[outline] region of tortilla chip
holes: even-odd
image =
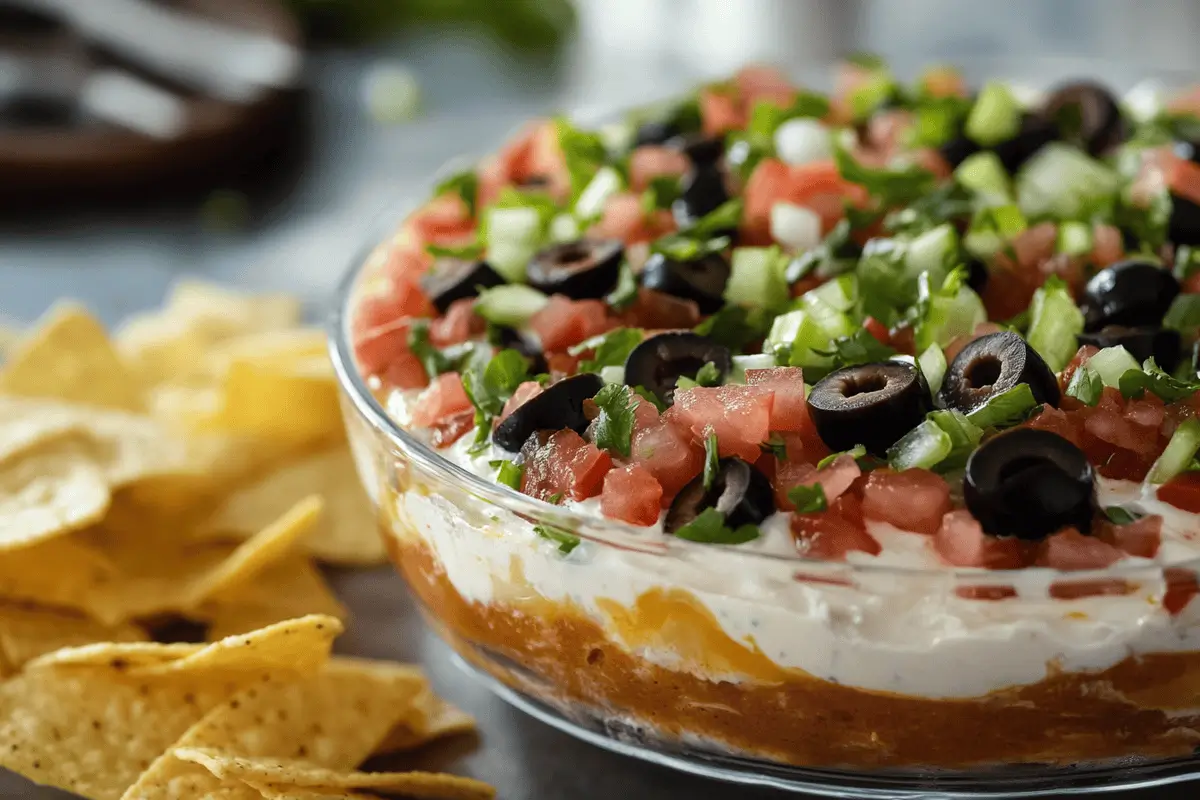
[[[4,361],[8,353],[12,352],[22,339],[24,335],[22,328],[9,320],[0,318],[0,362]]]
[[[236,549],[222,564],[193,586],[189,607],[195,607],[211,597],[230,590],[254,576],[265,567],[280,560],[292,550],[301,537],[309,531],[321,513],[323,501],[314,495],[303,499]]]
[[[284,464],[255,483],[235,491],[201,527],[203,536],[217,538],[233,535],[243,536],[258,530],[285,511],[298,498],[310,494],[320,494],[325,503],[323,514],[305,540],[309,552],[319,559],[339,564],[368,565],[386,561],[386,552],[371,503],[358,478],[353,459],[347,447],[337,447]]]
[[[88,405],[138,411],[145,408],[141,384],[127,369],[111,343],[103,326],[82,307],[73,303],[58,304],[46,314],[36,330],[14,350],[0,376],[0,392],[33,397],[43,397]]]
[[[43,541],[35,546],[0,552],[0,598],[36,603],[49,606],[86,611],[91,607],[93,597],[104,590],[117,577],[118,569],[101,551],[74,537],[59,537]]]
[[[253,434],[304,444],[342,440],[343,436],[338,386],[327,358],[315,359],[305,362],[273,361],[268,358],[241,357],[231,361],[224,383],[224,401],[221,413],[212,421],[213,429],[234,433]]]
[[[226,781],[239,780],[250,784],[256,788],[260,786],[325,790],[376,789],[419,798],[480,798],[484,800],[494,797],[495,791],[491,786],[472,779],[443,774],[426,772],[388,773],[345,772],[317,766],[304,760],[271,758],[249,758],[230,755],[219,750],[207,748],[178,747],[173,751],[177,758],[202,765],[215,776]]]
[[[134,624],[107,626],[81,615],[49,609],[3,603],[0,607],[0,651],[10,666],[16,668],[47,653],[63,648],[76,647],[95,642],[142,642],[149,638],[145,630]]]
[[[195,615],[210,622],[207,638],[211,641],[264,627],[279,621],[311,614],[326,614],[344,620],[348,612],[334,595],[321,573],[306,555],[295,553],[266,568],[251,580],[208,599]]]
[[[42,448],[51,446],[72,437],[84,437],[85,431],[74,414],[64,412],[64,407],[53,406],[44,407],[41,414],[14,413],[10,416],[9,411],[14,411],[19,407],[0,398],[0,449],[0,466],[12,459]],[[28,401],[20,401],[20,408],[24,408]]]
[[[108,483],[102,471],[89,457],[85,449],[77,441],[67,440],[51,448],[43,448],[9,460],[0,467],[0,550],[27,547],[40,541],[62,535],[87,526],[101,519],[109,506],[111,497]]]
[[[378,746],[373,754],[378,755],[414,749],[441,738],[473,732],[476,728],[475,719],[468,714],[434,693],[431,688],[427,688],[415,700],[407,717],[396,724],[385,739]]]
[[[324,329],[312,327],[298,327],[294,328],[266,330],[247,334],[227,340],[218,349],[221,355],[231,359],[246,358],[261,360],[265,359],[279,363],[304,363],[314,359],[328,364],[328,342]]]
[[[289,683],[277,682],[256,686],[211,712],[178,740],[176,747],[204,748],[247,757],[301,758],[315,765],[337,769],[351,769],[368,757],[409,703],[426,686],[424,677],[414,667],[334,657],[316,676]],[[238,794],[203,767],[166,753],[151,766],[125,796],[131,800],[174,800],[180,797],[204,797],[207,791],[223,798],[259,798],[258,793]]]
[[[264,784],[245,784],[256,791],[263,800],[383,800],[378,796],[340,790],[323,790],[307,788],[283,787]]]
[[[150,642],[115,643],[105,642],[54,651],[29,663],[27,670],[86,666],[116,669],[131,677],[147,677],[205,673],[221,677],[243,673],[289,675],[293,677],[313,675],[326,663],[333,639],[343,630],[340,622],[332,617],[314,615],[284,622],[207,645],[180,643],[163,644]]]

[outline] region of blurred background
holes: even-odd
[[[1177,78],[1200,66],[1200,5],[1192,0],[1008,0],[561,0],[0,0],[0,315],[27,322],[63,294],[82,297],[109,322],[156,301],[179,273],[197,273],[254,287],[292,290],[320,306],[381,214],[396,214],[427,190],[429,175],[451,156],[490,149],[525,116],[559,110],[601,110],[677,92],[753,59],[779,63],[816,86],[828,79],[824,66],[841,53],[878,51],[906,75],[933,59],[961,62],[971,78],[992,72],[1037,83],[1090,72],[1123,88],[1147,72]]]

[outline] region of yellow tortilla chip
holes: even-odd
[[[359,480],[353,459],[347,447],[341,446],[285,463],[256,482],[233,492],[201,528],[204,536],[216,538],[233,535],[246,535],[258,530],[285,511],[298,498],[310,494],[319,494],[325,502],[324,512],[305,540],[308,551],[321,560],[339,564],[377,564],[386,560],[386,552],[372,505]]]
[[[177,758],[202,765],[215,776],[227,781],[240,780],[256,787],[260,786],[325,790],[377,789],[419,798],[479,798],[487,800],[495,795],[493,787],[479,781],[446,774],[423,772],[345,772],[318,766],[304,760],[293,759],[241,757],[210,748],[178,747],[173,751]]]
[[[308,788],[288,787],[283,787],[264,784],[245,784],[256,791],[263,800],[382,800],[379,796],[341,790],[324,790]]]
[[[258,360],[268,360],[278,363],[303,363],[314,359],[328,364],[328,342],[323,329],[312,327],[265,330],[247,334],[227,340],[218,349],[221,355],[231,359],[246,358]]]
[[[300,538],[308,532],[321,513],[322,503],[320,498],[314,495],[301,500],[277,519],[241,545],[219,567],[208,574],[193,587],[189,606],[194,607],[211,597],[234,588],[239,584],[248,580],[268,565],[281,560],[295,547]]]
[[[13,350],[21,340],[24,335],[21,327],[11,322],[6,319],[0,318],[0,362],[3,362],[9,352]]]
[[[342,440],[343,433],[337,383],[327,360],[304,362],[277,362],[269,359],[237,358],[230,363],[224,384],[224,402],[221,412],[213,422],[214,429],[236,433],[253,434],[300,443],[316,443]]]
[[[319,766],[350,770],[368,757],[409,703],[426,686],[424,677],[414,667],[334,657],[317,675],[300,681],[256,686],[208,714],[179,740],[175,747],[205,748],[247,757],[300,758]],[[237,794],[205,768],[167,753],[156,761],[126,794],[127,800],[174,800],[180,797],[204,797],[207,791],[224,798],[259,798],[258,793]]]
[[[325,614],[345,620],[347,614],[346,609],[336,598],[320,572],[306,555],[295,553],[266,568],[251,580],[208,599],[195,615],[209,621],[207,639],[211,641],[257,629],[283,620],[311,614]]]
[[[73,537],[59,537],[43,541],[30,547],[0,552],[0,598],[36,603],[49,606],[88,611],[92,604],[92,599],[116,579],[118,572],[116,567],[101,551]]]
[[[376,748],[375,755],[414,749],[441,738],[473,732],[476,728],[474,718],[434,693],[431,688],[427,688],[414,701],[405,719],[399,720],[387,736]]]
[[[43,397],[82,404],[137,411],[145,408],[141,385],[127,369],[111,343],[103,326],[80,306],[72,302],[55,306],[48,312],[36,330],[14,350],[0,376],[0,392],[33,397]]]
[[[63,649],[49,653],[28,663],[27,670],[60,667],[106,667],[116,669],[132,677],[143,677],[204,672],[223,675],[245,672],[277,672],[295,677],[315,673],[326,662],[332,641],[342,630],[341,622],[331,617],[315,615],[276,624],[262,629],[209,644],[137,642],[124,643],[104,642]]]
[[[111,497],[108,483],[101,469],[91,461],[85,449],[74,441],[68,440],[49,449],[41,449],[9,460],[0,466],[0,551],[24,547],[83,528],[100,520],[109,506]]]
[[[65,408],[52,405],[45,408],[41,414],[26,413],[26,406],[33,407],[29,401],[21,401],[17,404],[0,399],[0,466],[12,459],[42,448],[51,446],[73,437],[82,438],[86,432],[74,414],[66,413]]]
[[[149,638],[145,630],[134,624],[107,626],[81,615],[45,608],[8,604],[2,604],[0,608],[0,651],[11,667],[18,668],[30,661],[52,651],[98,642],[143,642]]]

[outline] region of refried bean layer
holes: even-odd
[[[511,660],[546,682],[536,690],[547,701],[585,705],[597,713],[636,719],[668,737],[710,740],[736,753],[807,767],[895,768],[913,767],[962,768],[1015,763],[1071,764],[1112,759],[1177,757],[1191,754],[1199,743],[1200,653],[1157,654],[1129,659],[1099,673],[1065,673],[1049,668],[1046,680],[969,699],[932,699],[863,690],[819,679],[798,670],[780,668],[755,648],[727,637],[708,611],[686,591],[676,589],[644,594],[632,609],[612,603],[604,609],[622,642],[635,646],[670,647],[696,670],[669,669],[633,654],[588,613],[567,603],[551,602],[522,591],[523,599],[484,603],[465,601],[448,579],[431,549],[417,535],[386,535],[391,556],[453,646],[477,664],[481,661],[473,649],[482,646]],[[528,690],[528,679],[491,661],[479,664],[510,685]],[[740,676],[738,681],[704,678],[699,672]]]

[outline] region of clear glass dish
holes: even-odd
[[[695,544],[534,500],[472,473],[444,458],[391,419],[355,368],[347,321],[374,244],[356,259],[342,285],[330,335],[349,436],[362,479],[377,505],[389,552],[434,626],[471,670],[508,701],[549,723],[612,750],[720,779],[842,797],[1017,797],[1051,791],[1061,794],[1155,786],[1200,775],[1200,601],[1172,615],[1163,606],[1168,594],[1193,585],[1200,560],[1163,566],[1119,566],[1096,572],[935,570],[815,561],[753,549]],[[536,531],[538,525],[571,531],[581,542],[568,553]]]

